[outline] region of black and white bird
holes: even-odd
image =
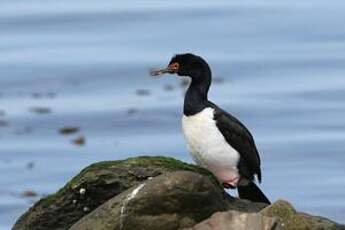
[[[165,73],[176,74],[180,76],[186,76],[191,78],[191,83],[185,95],[182,123],[183,132],[187,143],[187,146],[195,162],[202,167],[206,168],[215,175],[225,188],[237,188],[240,198],[258,202],[271,203],[268,199],[255,183],[255,174],[259,182],[261,181],[260,157],[253,138],[251,134],[245,126],[236,118],[208,100],[208,93],[211,83],[212,76],[210,68],[206,61],[202,58],[193,54],[188,53],[174,56],[171,60],[167,68],[152,71],[150,75],[157,76]]]

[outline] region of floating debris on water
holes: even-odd
[[[181,87],[185,88],[186,87],[189,85],[191,80],[188,78],[182,78],[180,82]]]
[[[55,98],[56,97],[56,93],[52,92],[49,92],[45,95],[49,98]]]
[[[127,114],[132,115],[137,113],[138,111],[138,110],[134,108],[131,108],[127,110]]]
[[[8,122],[4,120],[0,120],[0,127],[4,127],[8,126]]]
[[[84,136],[81,136],[77,138],[72,141],[74,144],[79,145],[85,145],[85,143],[86,141]]]
[[[79,127],[69,126],[65,126],[67,127],[63,127],[59,129],[59,133],[65,135],[67,135],[75,133],[80,131],[80,128]]]
[[[136,89],[136,94],[139,96],[146,96],[150,95],[150,91],[145,89],[138,89],[137,91]]]
[[[41,92],[35,92],[31,94],[32,97],[36,99],[45,98],[54,98],[56,97],[56,93],[52,92],[43,93]]]
[[[37,98],[35,99],[40,98],[42,97],[42,94],[40,93],[35,92],[31,94],[33,98]]]
[[[164,90],[169,91],[173,91],[174,90],[174,86],[169,84],[165,85],[164,85],[163,89],[164,87]]]
[[[50,108],[46,107],[31,107],[30,106],[29,111],[32,112],[40,114],[47,114],[52,112],[52,110]]]
[[[23,197],[35,197],[39,195],[35,192],[36,191],[31,190],[27,190],[25,191],[20,195]]]
[[[214,78],[213,78],[212,82],[216,84],[219,84],[224,82],[226,80],[224,78],[220,77],[216,77]]]
[[[27,163],[26,167],[28,170],[32,170],[34,168],[35,164],[32,160],[31,162]]]

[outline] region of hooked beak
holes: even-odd
[[[172,63],[174,64],[171,64],[167,67],[163,69],[154,70],[150,71],[151,76],[160,76],[166,73],[168,73],[172,74],[177,73],[178,69],[178,65],[177,67],[176,63]]]
[[[167,67],[168,68],[154,70],[150,71],[151,76],[158,76],[162,75],[166,73],[173,73],[172,70],[171,70]]]

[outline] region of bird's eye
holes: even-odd
[[[172,69],[176,71],[179,69],[179,63],[176,62],[172,64]]]
[[[170,68],[168,69],[174,73],[178,72],[179,68],[179,63],[175,62],[173,63],[171,63],[168,68]]]

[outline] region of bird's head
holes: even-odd
[[[208,65],[205,60],[198,56],[190,53],[185,53],[187,54],[178,54],[173,57],[172,58],[166,68],[151,71],[151,75],[154,76],[159,76],[165,74],[165,73],[176,74],[180,76],[187,76],[192,78],[193,79],[197,80],[197,78],[201,77],[203,72],[206,71],[210,71]]]

